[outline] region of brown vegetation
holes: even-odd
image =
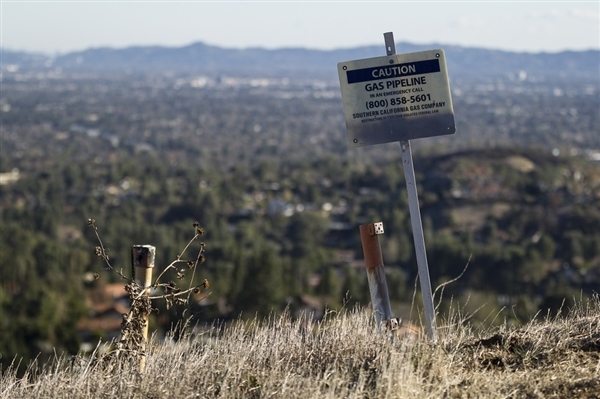
[[[390,340],[388,334],[377,334],[369,312],[360,309],[327,314],[322,322],[313,322],[310,318],[291,319],[289,315],[275,316],[264,321],[238,322],[226,327],[216,326],[204,331],[197,331],[178,343],[167,341],[150,345],[146,373],[140,374],[134,370],[116,375],[94,360],[73,364],[62,358],[42,366],[31,366],[23,379],[16,378],[12,369],[4,371],[1,381],[1,398],[52,398],[59,397],[82,398],[118,397],[139,398],[191,398],[195,397],[240,398],[477,398],[599,398],[600,393],[600,299],[597,295],[591,300],[580,304],[565,317],[531,322],[519,328],[505,325],[499,328],[474,331],[456,318],[441,323],[439,342],[434,343],[421,336],[416,339]]]

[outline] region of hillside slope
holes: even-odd
[[[154,344],[149,353],[146,373],[141,376],[127,368],[117,373],[113,363],[57,362],[29,372],[28,378],[18,380],[9,369],[2,377],[0,397],[13,399],[30,397],[45,398],[66,397],[83,399],[101,397],[153,398],[162,397],[179,398],[202,397],[227,398],[341,398],[458,398],[475,397],[498,398],[538,398],[559,397],[596,398],[600,396],[598,369],[600,365],[600,303],[597,295],[593,300],[580,304],[565,318],[530,323],[522,328],[503,327],[493,330],[472,331],[457,318],[441,323],[439,343],[432,343],[421,337],[390,340],[387,334],[375,334],[370,311],[357,311],[329,314],[324,322],[316,324],[307,319],[293,321],[286,315],[267,320],[210,329],[183,342]]]

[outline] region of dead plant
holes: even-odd
[[[199,242],[195,256],[191,258],[184,258],[184,255],[197,240],[204,234],[204,230],[197,221],[193,224],[194,234],[182,251],[153,281],[150,287],[143,287],[135,279],[132,265],[131,276],[127,276],[122,269],[115,268],[111,262],[99,233],[95,220],[91,218],[87,221],[89,227],[93,229],[99,245],[95,247],[95,254],[100,257],[106,266],[105,270],[117,274],[121,279],[126,280],[125,289],[130,300],[130,309],[123,317],[119,339],[116,343],[113,350],[95,359],[96,361],[101,360],[103,365],[112,368],[120,368],[137,364],[140,358],[145,355],[146,342],[142,332],[147,322],[147,317],[152,313],[158,313],[158,308],[152,308],[153,301],[164,300],[167,310],[176,305],[187,305],[192,294],[197,295],[205,292],[210,287],[207,278],[199,285],[194,286],[193,283],[197,266],[205,262],[205,242]],[[192,274],[188,288],[182,288],[174,281],[167,281],[163,280],[169,270],[175,271],[178,280],[183,280],[187,271],[191,271]],[[96,278],[101,277],[96,273]],[[161,294],[153,294],[161,291]]]

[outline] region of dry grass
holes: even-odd
[[[600,398],[600,299],[596,296],[591,300],[581,304],[566,317],[533,322],[518,328],[504,326],[499,329],[472,331],[457,319],[441,323],[439,342],[433,344],[424,338],[391,340],[388,334],[376,334],[370,312],[362,310],[328,314],[323,322],[315,323],[307,319],[291,320],[287,315],[275,316],[265,321],[239,322],[223,328],[216,327],[177,343],[168,342],[150,344],[146,372],[141,375],[134,371],[113,372],[117,367],[91,362],[73,366],[64,358],[38,368],[31,367],[24,379],[17,379],[13,370],[6,370],[0,380],[0,397],[5,398],[252,398],[580,398]]]

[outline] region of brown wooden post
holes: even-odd
[[[364,256],[373,310],[377,328],[380,329],[383,322],[393,318],[389,296],[383,264],[383,260],[378,235],[384,234],[383,223],[379,222],[359,226]]]
[[[143,295],[149,296],[150,291],[149,288],[152,283],[152,271],[154,267],[156,250],[154,246],[146,245],[134,245],[132,248],[132,264],[134,271],[136,281],[144,290]],[[143,341],[141,349],[141,353],[139,367],[140,372],[144,372],[146,363],[146,357],[145,353],[148,340],[148,313],[143,314],[144,325],[142,331]]]

